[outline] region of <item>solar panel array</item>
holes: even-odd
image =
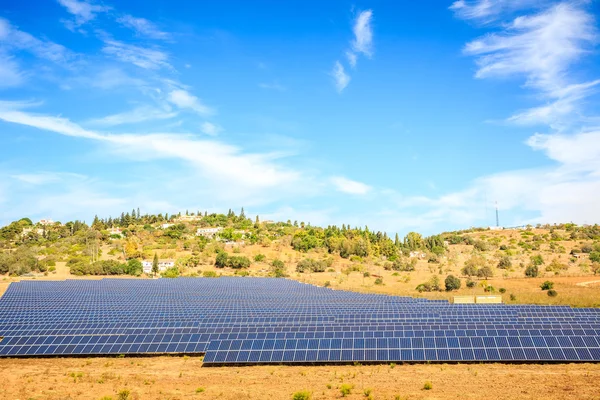
[[[337,362],[518,361],[600,361],[600,310],[564,306],[502,305],[454,305],[439,301],[333,290],[285,279],[265,278],[181,278],[150,280],[120,279],[49,281],[24,281],[11,284],[0,302],[0,357],[141,354],[205,354],[204,365],[239,364]]]

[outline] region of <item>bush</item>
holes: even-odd
[[[506,289],[504,288],[499,288],[499,293],[503,294],[506,293]]]
[[[556,297],[558,294],[556,290],[550,289],[552,290],[548,290],[547,295],[550,297]]]
[[[452,275],[448,275],[445,280],[445,285],[446,291],[451,291],[460,289],[461,285],[461,283],[460,279]]]
[[[547,281],[543,282],[541,286],[540,286],[542,290],[548,290],[553,289],[553,287],[554,283],[550,281]]]
[[[383,285],[383,281],[382,278],[377,278],[374,283],[376,285]]]
[[[202,276],[206,278],[215,278],[217,277],[217,273],[214,271],[203,271]]]
[[[493,272],[490,267],[486,266],[484,266],[477,271],[477,276],[482,278],[487,279],[493,276]]]
[[[333,260],[329,258],[324,260],[316,260],[309,258],[305,258],[298,262],[296,267],[296,271],[301,273],[308,272],[323,272],[333,264]]]
[[[230,257],[229,257],[227,262],[227,266],[234,269],[249,268],[251,264],[251,260],[244,256],[232,256]]]
[[[164,278],[176,278],[180,276],[180,272],[178,268],[176,267],[171,267],[173,268],[169,268],[162,272],[161,275]]]
[[[544,263],[543,257],[539,254],[535,255],[530,258],[531,262],[532,265],[537,266],[543,265]]]
[[[483,252],[491,250],[491,248],[490,244],[486,242],[481,240],[477,240],[474,244],[474,248],[479,251],[481,251]]]
[[[476,282],[471,280],[468,280],[466,284],[467,287],[470,288],[474,288],[476,284]]]
[[[229,257],[227,253],[223,251],[219,251],[217,254],[215,261],[215,266],[218,268],[223,268],[227,266],[228,259]]]
[[[516,301],[517,298],[515,297],[517,296],[511,293],[509,297],[511,301]]]
[[[347,395],[351,394],[351,390],[353,389],[353,385],[347,384],[342,384],[340,387],[340,392],[342,397],[346,397]]]
[[[508,269],[513,266],[510,258],[509,256],[504,256],[499,260],[498,267],[498,268],[503,269]]]
[[[398,271],[403,271],[405,272],[414,271],[416,267],[417,260],[414,258],[407,262],[403,262],[403,261],[398,259],[394,261],[391,267],[393,270]]]
[[[254,261],[257,262],[261,262],[265,261],[266,257],[264,254],[257,254],[256,256],[255,254]]]
[[[424,283],[419,284],[416,288],[417,291],[422,292],[440,291],[441,290],[439,286],[439,279],[437,275],[435,275],[430,278],[430,280]]]
[[[195,392],[197,393],[201,393],[205,391],[206,390],[202,387],[200,387],[196,389]]]
[[[590,253],[589,254],[589,258],[591,262],[596,263],[600,263],[600,251],[594,251]]]
[[[295,400],[310,400],[311,396],[311,393],[307,391],[300,391],[302,392],[298,392],[294,393],[292,399]]]
[[[432,388],[432,383],[430,381],[426,381],[424,384],[424,385],[423,389],[426,390],[431,390]]]
[[[526,268],[525,272],[525,276],[528,277],[537,277],[539,274],[539,270],[537,266],[532,264],[531,264]]]
[[[278,259],[274,259],[272,263],[271,270],[271,275],[278,278],[281,277],[285,277],[286,275],[285,270],[285,266],[284,262]]]

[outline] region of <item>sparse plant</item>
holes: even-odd
[[[311,393],[307,391],[301,391],[294,393],[292,397],[293,400],[310,400],[311,398]]]
[[[431,382],[430,381],[426,381],[424,384],[423,389],[426,390],[431,390],[433,387]]]
[[[554,283],[550,281],[544,281],[540,286],[541,290],[548,290],[553,289]]]
[[[340,387],[340,392],[342,397],[346,397],[347,395],[351,394],[352,388],[353,390],[353,385],[349,384],[342,384]]]

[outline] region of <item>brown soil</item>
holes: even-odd
[[[353,386],[348,399],[367,398],[365,390],[370,389],[371,399],[600,399],[600,364],[551,364],[545,365],[461,364],[334,366],[269,366],[202,368],[202,359],[191,357],[157,357],[153,358],[77,358],[55,359],[0,359],[0,399],[118,399],[122,398],[135,399],[291,399],[296,391],[310,391],[313,400],[340,398],[340,385],[345,384]],[[118,393],[124,390],[130,391],[129,397],[120,397]],[[431,390],[422,389],[427,380],[433,385]]]

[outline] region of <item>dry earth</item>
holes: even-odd
[[[549,364],[545,365],[525,364],[515,365],[493,364],[451,364],[335,366],[268,366],[201,368],[201,358],[187,357],[157,357],[153,358],[88,358],[44,359],[0,359],[0,399],[44,399],[64,400],[71,399],[120,399],[119,392],[129,391],[129,399],[270,399],[292,399],[294,392],[309,390],[313,400],[341,398],[340,384],[353,385],[349,399],[368,398],[364,390],[370,390],[371,399],[600,399],[600,364]],[[432,383],[432,390],[422,389],[426,380]]]

